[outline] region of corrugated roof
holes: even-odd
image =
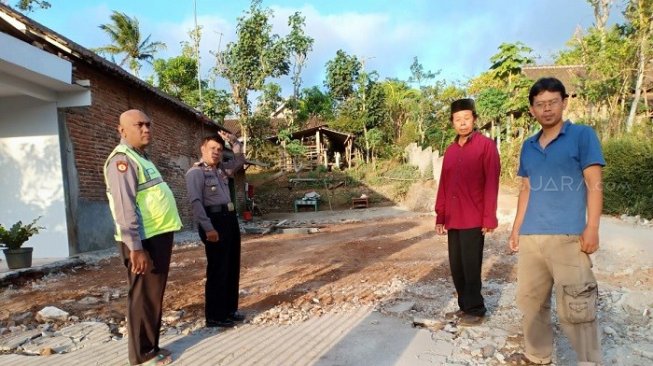
[[[579,84],[579,78],[583,78],[588,77],[588,72],[586,66],[582,65],[543,65],[539,66],[526,66],[522,68],[523,74],[531,79],[536,80],[543,77],[554,77],[562,81],[570,95],[576,94]],[[643,86],[649,92],[653,90],[653,61],[652,59],[645,75]]]
[[[522,68],[523,74],[534,81],[544,77],[554,77],[560,80],[564,84],[568,94],[573,95],[577,93],[579,78],[586,76],[586,67],[582,65],[544,65],[542,66],[526,66]]]

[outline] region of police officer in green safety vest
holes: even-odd
[[[104,174],[110,209],[115,222],[115,238],[128,273],[129,286],[127,316],[129,363],[135,365],[151,361],[157,364],[166,364],[172,362],[170,351],[158,347],[162,315],[162,303],[170,265],[174,232],[179,230],[182,226],[172,192],[153,163],[148,157],[144,150],[151,142],[152,122],[146,114],[139,110],[129,110],[121,114],[118,128],[121,138],[120,143],[107,158],[104,167]]]

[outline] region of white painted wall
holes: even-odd
[[[38,216],[42,216],[38,223],[46,228],[32,238],[24,245],[34,247],[34,258],[65,257],[69,256],[65,207],[57,117],[56,102],[46,102],[24,96],[0,97],[0,223],[7,227],[19,220],[29,222]]]

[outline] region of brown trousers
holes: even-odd
[[[525,355],[532,361],[544,364],[550,362],[553,351],[553,332],[550,313],[552,288],[555,288],[557,312],[561,327],[576,352],[579,365],[592,365],[601,364],[601,352],[596,315],[598,290],[596,280],[591,269],[592,265],[589,256],[580,250],[579,235],[521,235],[519,241],[517,304],[523,315],[523,328],[525,343]]]
[[[174,234],[171,232],[158,235],[142,241],[144,250],[148,252],[154,266],[144,274],[135,274],[131,272],[130,249],[123,243],[119,243],[120,252],[127,271],[129,285],[127,315],[128,347],[129,361],[131,365],[141,364],[156,356],[159,351],[159,334],[161,326],[162,312],[162,303],[170,265]]]

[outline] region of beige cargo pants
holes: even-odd
[[[525,343],[525,354],[531,361],[544,364],[550,363],[553,350],[553,332],[550,313],[552,289],[555,285],[557,312],[561,327],[576,352],[579,365],[601,365],[601,354],[597,320],[597,302],[598,290],[596,280],[591,269],[592,265],[589,256],[580,250],[579,235],[521,235],[519,241],[517,304],[523,315],[523,328]]]

